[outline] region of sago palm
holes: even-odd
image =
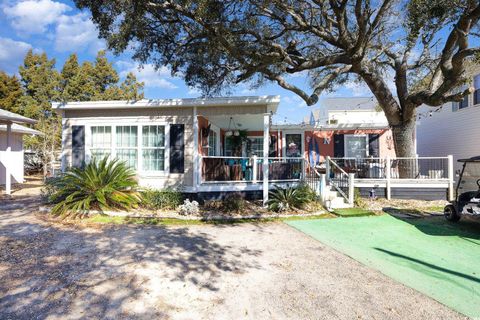
[[[278,186],[275,186],[275,190],[269,192],[269,199],[267,203],[269,209],[278,212],[285,211],[296,208],[301,209],[305,204],[308,200],[303,194],[296,189],[291,187],[284,189]]]
[[[106,157],[98,161],[92,161],[82,169],[78,168],[73,168],[68,171],[62,176],[52,182],[55,191],[50,198],[50,201],[55,204],[52,210],[53,214],[58,215],[76,217],[81,217],[88,214],[89,210],[97,210],[102,211],[116,209],[121,209],[128,210],[137,206],[140,200],[139,194],[137,191],[137,182],[135,178],[135,172],[124,163],[115,159],[111,160]]]

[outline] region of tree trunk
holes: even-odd
[[[418,174],[418,164],[416,159],[412,159],[416,156],[414,137],[416,122],[415,124],[415,118],[407,122],[403,122],[401,125],[392,126],[392,132],[396,155],[399,158],[411,158],[409,159],[401,159],[393,160],[391,164],[393,174],[392,177],[407,178],[416,178]]]

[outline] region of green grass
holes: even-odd
[[[331,218],[332,216],[328,214],[300,217],[270,218],[262,218],[254,219],[250,218],[240,219],[210,220],[187,220],[171,218],[135,218],[112,216],[98,214],[81,220],[81,223],[90,224],[126,224],[149,225],[194,225],[219,224],[253,223],[283,221],[306,220]]]
[[[289,221],[288,224],[302,231],[316,239],[406,285],[411,287],[472,318],[480,318],[480,222],[462,221],[456,224],[449,223],[440,217],[401,220],[389,215],[344,219],[331,219],[304,221]]]
[[[344,208],[342,209],[336,209],[334,210],[334,214],[335,214],[342,217],[355,217],[366,216],[375,215],[375,213],[369,210],[368,210],[361,208]]]

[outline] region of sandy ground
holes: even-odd
[[[396,282],[282,223],[194,226],[185,227],[113,226],[100,229],[73,227],[45,222],[35,211],[39,201],[31,197],[0,201],[0,319],[88,319],[93,318],[116,319],[394,319],[458,319],[460,315],[431,299]]]

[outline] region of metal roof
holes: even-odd
[[[235,97],[224,97],[202,98],[168,99],[146,99],[135,101],[128,101],[124,100],[120,101],[98,101],[78,102],[56,103],[52,103],[52,108],[58,110],[72,110],[77,109],[81,110],[88,109],[120,109],[140,107],[145,108],[178,107],[206,107],[221,106],[236,107],[244,105],[267,105],[271,107],[273,112],[275,112],[280,102],[280,96],[237,96]]]
[[[35,124],[37,121],[20,115],[3,109],[0,109],[0,123],[12,123],[10,122],[17,123],[24,123]]]
[[[13,123],[11,127],[12,132],[15,133],[27,134],[36,135],[44,135],[41,132],[34,129],[29,128],[15,123]],[[7,129],[7,125],[3,124],[4,125],[0,125],[0,131],[6,131]]]

